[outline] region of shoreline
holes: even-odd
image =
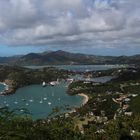
[[[85,105],[85,103],[86,105],[89,100],[89,96],[83,93],[80,93],[76,95],[84,97],[83,101],[81,105],[81,107]],[[70,114],[77,112],[76,109],[77,108],[74,108],[67,113],[65,113],[65,115]]]
[[[82,102],[81,107],[85,105],[85,103],[86,105],[89,100],[89,96],[83,93],[80,93],[76,95],[78,95],[84,97],[83,104]],[[67,114],[71,114],[76,112],[76,108],[74,108],[67,113],[64,114],[66,115]]]
[[[83,93],[79,93],[78,95],[84,97],[84,99],[82,105],[82,106],[86,104],[89,100],[89,96]]]
[[[3,95],[3,93],[9,90],[9,85],[4,82],[0,82],[0,84],[6,86],[3,88],[5,89],[1,91],[0,94]]]
[[[0,92],[0,95],[5,95],[3,96],[8,95],[9,95],[13,94],[16,90],[18,88],[13,87],[12,82],[13,81],[7,80],[6,80],[3,82],[0,81],[0,85],[1,84],[5,86],[4,90]]]

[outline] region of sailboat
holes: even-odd
[[[17,100],[16,102],[15,100],[14,104],[18,104]]]
[[[27,100],[23,98],[22,101],[26,101]]]
[[[19,111],[23,112],[25,110],[22,109]]]
[[[43,102],[42,97],[41,100],[39,102],[41,105]]]
[[[47,100],[47,95],[45,93],[43,100]]]
[[[8,101],[4,101],[4,104],[8,103],[6,102]]]
[[[59,79],[56,80],[58,81],[53,81],[49,83],[51,84],[49,85],[54,86],[59,84]]]
[[[29,103],[26,103],[26,106],[29,106]]]
[[[45,87],[46,85],[45,81],[43,81],[42,86]]]
[[[33,101],[32,97],[29,101],[29,102],[33,102]]]
[[[46,96],[45,98],[44,96],[43,100],[47,100]]]
[[[48,102],[48,105],[51,105],[51,102]]]

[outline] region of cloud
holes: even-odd
[[[0,41],[2,44],[23,46],[28,45],[41,46],[39,45],[54,46],[72,46],[79,46],[95,48],[98,47],[104,48],[115,47],[129,47],[133,46],[136,47],[140,47],[140,9],[140,0],[77,0],[16,0],[0,0]]]

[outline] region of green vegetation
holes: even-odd
[[[108,123],[104,125],[101,123],[97,123],[93,121],[84,126],[84,133],[79,130],[78,127],[74,128],[74,122],[72,118],[59,117],[54,119],[48,120],[40,120],[34,121],[30,118],[24,117],[26,118],[20,117],[19,117],[12,111],[6,108],[2,108],[1,110],[0,108],[0,140],[88,140],[86,139],[93,140],[127,140],[132,139],[139,140],[140,136],[140,114],[137,115],[132,117],[123,117],[116,120],[112,120],[108,122]]]
[[[68,92],[72,95],[80,93],[85,93],[91,98],[85,106],[78,109],[77,110],[77,115],[79,114],[84,117],[86,113],[87,114],[91,112],[96,116],[104,117],[105,116],[108,120],[115,119],[117,115],[117,117],[123,116],[128,113],[128,115],[130,114],[131,116],[131,111],[134,115],[140,113],[140,103],[139,105],[140,97],[140,82],[139,84],[140,78],[140,72],[139,68],[135,69],[121,69],[120,71],[116,72],[116,70],[112,71],[113,70],[109,71],[112,72],[109,74],[115,73],[119,76],[118,77],[104,84],[97,84],[93,82],[76,81],[69,85]],[[106,74],[105,72],[104,70],[104,74]],[[125,101],[125,99],[127,100],[129,101]]]
[[[44,80],[44,81],[48,82],[52,80],[56,80],[58,78],[62,79],[67,77],[67,71],[59,70],[55,68],[51,67],[44,68],[40,69],[30,69],[17,66],[7,66],[1,65],[0,68],[0,79],[2,80],[9,79],[14,81],[18,83],[18,81],[21,85],[33,83],[39,83]]]
[[[140,55],[128,56],[121,56],[117,57],[113,56],[106,56],[90,55],[86,54],[74,53],[67,52],[60,50],[56,51],[54,51],[39,53],[30,53],[26,55],[21,56],[7,57],[0,57],[0,63],[16,64],[21,65],[61,65],[78,64],[88,65],[101,64],[139,64],[140,59]]]
[[[86,105],[82,108],[78,109],[78,113],[80,113],[82,115],[86,114],[88,112],[93,112],[95,115],[100,116],[102,111],[104,111],[106,116],[109,118],[113,118],[114,114],[117,109],[119,105],[114,102],[113,102],[112,98],[117,96],[113,93],[120,92],[121,90],[119,84],[114,84],[110,83],[97,85],[93,85],[93,82],[84,84],[83,81],[73,82],[69,87],[69,92],[70,94],[85,93],[89,95],[90,99]]]
[[[44,80],[46,83],[52,81],[59,79],[65,79],[69,76],[67,76],[67,71],[59,70],[55,68],[51,67],[39,69],[29,69],[21,67],[15,66],[7,66],[1,65],[0,68],[0,80],[3,81],[8,81],[8,83],[6,84],[10,85],[11,89],[9,93],[8,94],[14,93],[17,88],[32,84],[41,84]]]
[[[70,86],[69,84],[69,88],[68,90],[70,94],[84,93],[95,94],[95,93],[99,94],[103,94],[109,92],[115,92],[119,91],[117,92],[121,91],[119,83],[117,85],[117,83],[115,84],[111,83],[101,84],[97,84],[96,86],[96,84],[92,82],[88,83],[84,83],[83,81],[75,81],[77,82],[73,82]]]
[[[62,113],[61,116],[55,116],[55,113],[59,112],[59,108],[53,108],[53,118],[49,118],[45,120],[42,119],[33,121],[32,118],[27,117],[29,115],[24,115],[25,117],[19,117],[15,111],[11,111],[7,108],[0,108],[0,140],[88,140],[140,140],[140,103],[139,105],[140,97],[140,72],[139,68],[136,69],[121,69],[121,71],[115,70],[108,71],[101,74],[106,75],[114,73],[119,77],[111,81],[104,84],[84,81],[76,81],[70,84],[68,88],[68,94],[74,95],[80,93],[84,93],[88,95],[89,99],[88,103],[83,106],[79,108],[76,108],[76,112],[67,115]],[[15,87],[20,87],[25,85],[32,84],[40,83],[43,81],[49,82],[58,78],[61,79],[66,79],[70,73],[66,71],[60,70],[53,68],[46,68],[37,70],[33,70],[19,67],[15,66],[14,67],[4,66],[0,66],[0,79],[5,80],[5,79],[12,80]]]
[[[135,113],[139,113],[140,111],[140,85],[136,85],[132,86],[128,86],[124,88],[125,92],[127,92],[132,93],[137,95],[134,99],[133,97],[130,103],[130,109]]]

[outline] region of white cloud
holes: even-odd
[[[140,43],[140,16],[139,18],[140,12],[140,0],[77,0],[0,0],[0,41],[2,44],[17,45],[21,46],[26,45],[32,45],[65,46],[86,46],[90,47],[97,46],[107,47],[130,46],[130,45],[139,47]]]

